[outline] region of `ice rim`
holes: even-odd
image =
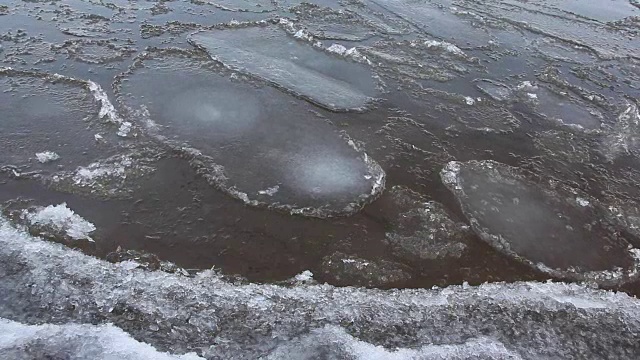
[[[4,76],[13,77],[17,76],[39,78],[50,83],[62,82],[79,86],[85,89],[101,107],[98,113],[98,118],[108,123],[120,126],[117,132],[118,136],[127,137],[131,129],[131,123],[125,121],[120,117],[104,91],[100,85],[90,80],[85,80],[66,76],[55,73],[49,73],[36,71],[15,69],[10,67],[0,67],[0,77]],[[127,129],[126,132],[123,132],[123,127]]]
[[[190,57],[194,56],[193,51],[177,48],[168,48],[160,49],[154,48],[146,51],[137,56],[128,70],[116,76],[113,84],[113,88],[116,94],[116,102],[125,116],[136,120],[147,135],[189,161],[190,166],[213,187],[250,206],[279,211],[294,215],[318,218],[329,218],[353,215],[378,198],[384,191],[386,179],[386,174],[380,165],[366,153],[362,147],[344,131],[338,131],[336,136],[340,136],[358,155],[366,166],[371,187],[369,192],[360,195],[341,209],[332,209],[327,206],[313,207],[302,207],[289,204],[261,201],[251,197],[246,193],[228,184],[228,178],[225,174],[225,168],[209,156],[204,154],[199,150],[188,145],[184,141],[172,140],[158,133],[158,126],[147,111],[138,111],[129,107],[124,100],[121,89],[122,82],[136,71],[144,66],[144,62],[153,59],[157,56],[176,55]]]
[[[511,249],[508,242],[503,239],[501,235],[492,234],[490,230],[482,227],[476,219],[471,216],[463,202],[466,195],[460,183],[459,173],[461,169],[461,162],[451,160],[442,170],[440,174],[443,183],[455,196],[459,204],[469,221],[472,228],[479,238],[495,249],[534,269],[542,272],[557,279],[565,279],[575,281],[593,283],[605,287],[615,287],[636,280],[640,278],[640,249],[633,248],[629,243],[628,251],[634,265],[627,269],[617,269],[598,271],[590,271],[580,272],[570,268],[560,270],[551,268],[540,262],[536,263],[522,256]],[[468,162],[472,164],[482,164],[490,167],[500,166],[514,169],[519,175],[516,168],[490,160],[477,161],[473,160]],[[589,196],[583,195],[590,203],[600,205],[597,200]]]
[[[135,269],[125,263],[112,264],[58,244],[44,241],[0,217],[0,273],[4,274],[0,287],[0,318],[27,323],[112,323],[129,333],[137,340],[146,342],[162,351],[177,353],[195,352],[206,358],[257,358],[277,353],[316,333],[338,332],[361,345],[370,344],[397,356],[409,349],[460,346],[483,338],[524,358],[595,356],[605,354],[614,358],[633,359],[640,349],[637,337],[640,330],[640,301],[626,294],[594,289],[580,284],[526,282],[482,284],[478,286],[454,285],[446,288],[390,290],[344,287],[298,282],[291,286],[230,282],[213,270],[205,270],[190,277],[164,272]],[[304,350],[309,348],[302,343],[293,350]],[[327,336],[318,336],[314,344]]]

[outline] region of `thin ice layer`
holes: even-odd
[[[554,181],[535,183],[524,176],[515,168],[493,161],[471,161],[463,163],[451,161],[441,172],[442,181],[456,197],[472,227],[479,237],[498,250],[542,271],[554,276],[593,280],[603,284],[627,281],[637,275],[637,250],[631,249],[629,241],[611,227],[604,219],[607,214],[597,201],[577,190],[564,187]]]
[[[79,360],[86,359],[119,360],[194,360],[203,359],[195,354],[188,354],[180,356],[172,356],[168,354],[159,352],[149,345],[137,341],[120,329],[110,324],[100,325],[85,325],[77,324],[55,325],[51,324],[37,325],[29,325],[0,318],[0,353],[3,359],[8,360],[35,359],[58,359]]]
[[[381,168],[363,152],[354,148],[347,138],[314,112],[313,106],[266,85],[243,79],[208,60],[184,54],[157,53],[155,57],[144,60],[145,67],[134,68],[118,86],[119,99],[129,110],[132,118],[142,120],[149,133],[189,157],[193,166],[206,175],[208,180],[217,187],[250,205],[274,207],[295,213],[321,217],[355,212],[381,192],[384,182],[384,174]]]
[[[428,34],[460,46],[467,46],[478,47],[487,46],[493,37],[484,29],[457,16],[449,9],[439,6],[428,1],[398,0],[368,0],[368,2],[375,4],[402,18]]]
[[[0,114],[2,114],[2,129],[0,129],[0,146],[3,150],[0,154],[0,165],[30,166],[37,169],[48,170],[55,168],[46,162],[56,160],[56,165],[68,166],[99,157],[110,151],[111,147],[98,145],[94,139],[94,133],[107,130],[107,126],[100,121],[103,116],[102,109],[104,104],[101,99],[93,98],[89,83],[82,80],[51,74],[23,71],[0,67]]]
[[[398,358],[415,358],[413,349],[425,348],[443,353],[443,358],[464,359],[473,354],[500,357],[510,354],[528,359],[549,358],[595,358],[603,354],[618,359],[635,359],[640,350],[636,335],[640,330],[640,301],[625,294],[595,290],[575,284],[543,283],[487,284],[478,287],[452,286],[446,289],[385,291],[315,285],[280,286],[230,283],[209,270],[192,277],[133,269],[125,264],[112,264],[33,237],[0,219],[0,273],[4,275],[0,287],[0,316],[23,322],[77,321],[82,322],[109,321],[131,333],[136,339],[149,343],[160,350],[175,353],[200,351],[205,358],[260,358],[289,349],[303,351],[311,358],[323,358],[347,346],[407,355]],[[339,339],[337,348],[307,346],[292,339],[318,336],[323,337],[333,336]],[[489,340],[477,339],[479,334]]]
[[[203,49],[214,59],[219,61],[229,68],[247,73],[270,82],[285,90],[331,110],[362,110],[375,94],[375,83],[368,68],[334,57],[315,49],[309,45],[297,41],[287,36],[285,32],[275,27],[252,27],[235,29],[198,32],[190,36],[191,43]]]

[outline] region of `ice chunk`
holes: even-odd
[[[589,106],[583,102],[570,96],[567,92],[555,91],[543,86],[534,86],[529,83],[520,86],[519,91],[520,93],[537,113],[549,119],[574,129],[582,129],[593,130],[601,128],[602,116],[599,111]]]
[[[137,341],[119,328],[110,324],[96,325],[67,324],[63,325],[46,324],[40,325],[28,325],[0,318],[0,352],[4,360],[37,359],[79,359],[124,360],[190,360],[203,359],[194,353],[174,356],[169,354],[160,352],[151,346]]]
[[[478,89],[489,96],[493,99],[497,101],[508,101],[512,99],[514,94],[512,89],[508,86],[502,83],[486,79],[478,80],[477,85]]]
[[[133,181],[149,174],[155,170],[150,164],[152,160],[148,158],[146,154],[139,152],[133,152],[122,155],[118,155],[82,166],[77,167],[74,171],[57,172],[47,179],[47,183],[57,190],[76,193],[86,193],[110,198],[113,197],[127,197],[133,192]]]
[[[490,34],[484,29],[471,22],[457,16],[449,9],[430,2],[406,0],[369,0],[367,1],[388,10],[414,25],[421,30],[431,35],[442,39],[451,44],[469,44],[474,47],[479,47],[488,45],[492,38]]]
[[[94,225],[81,217],[68,207],[66,203],[57,205],[50,205],[46,207],[36,208],[35,211],[24,211],[24,216],[31,225],[43,227],[52,227],[54,231],[66,234],[70,238],[74,240],[86,240],[94,242],[89,235],[97,229]]]
[[[607,130],[608,134],[604,137],[602,145],[602,151],[609,160],[613,160],[622,154],[638,156],[640,153],[640,112],[638,106],[634,103],[628,102],[625,110],[620,113],[614,125]]]
[[[492,161],[470,161],[465,163],[451,162],[441,172],[442,181],[457,198],[474,231],[485,241],[494,248],[550,275],[559,277],[594,281],[603,284],[613,284],[630,281],[638,276],[638,264],[634,254],[629,251],[633,235],[625,236],[614,230],[605,219],[607,212],[597,201],[575,189],[568,188],[554,181],[536,182],[528,179],[515,168]]]
[[[450,53],[458,56],[464,58],[466,57],[465,53],[458,47],[455,45],[444,41],[430,40],[426,40],[425,45],[430,49],[439,49]]]
[[[380,200],[385,204],[389,198],[388,208],[385,212],[389,218],[392,230],[386,233],[386,241],[390,246],[395,255],[410,262],[419,264],[425,261],[461,257],[467,248],[466,244],[471,234],[471,230],[464,224],[453,221],[447,213],[442,205],[432,201],[428,201],[421,195],[401,186],[395,186]]]
[[[192,44],[205,50],[212,58],[221,62],[227,67],[259,77],[285,90],[331,110],[363,110],[375,94],[375,83],[369,69],[360,65],[330,56],[308,45],[292,41],[287,37],[285,32],[273,27],[255,27],[248,28],[199,32],[189,37]]]
[[[255,13],[269,12],[275,10],[275,2],[268,0],[200,0],[203,2],[214,6],[222,10],[238,12],[257,12]]]
[[[49,151],[45,151],[45,152],[36,153],[35,155],[37,160],[41,163],[46,163],[54,161],[59,159],[60,157],[59,155],[54,152]]]
[[[348,137],[319,116],[311,104],[292,97],[257,80],[239,79],[222,66],[209,60],[177,52],[166,54],[159,52],[144,59],[145,68],[137,68],[125,77],[126,81],[115,84],[119,99],[128,110],[131,118],[139,121],[156,140],[168,145],[188,158],[192,166],[204,175],[211,184],[249,205],[270,207],[297,214],[322,217],[355,213],[382,192],[384,185],[384,171],[365,152],[350,145]]]

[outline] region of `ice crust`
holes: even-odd
[[[41,359],[96,360],[196,360],[202,358],[194,354],[175,356],[159,352],[149,345],[137,341],[120,329],[110,324],[98,325],[68,324],[62,325],[47,324],[41,325],[29,325],[0,318],[0,356],[5,360]]]
[[[273,357],[306,358],[375,358],[422,359],[441,358],[464,359],[481,357],[494,358],[591,358],[604,356],[620,359],[634,359],[640,350],[637,334],[640,329],[640,301],[625,294],[590,289],[578,284],[544,283],[485,284],[480,286],[451,286],[445,289],[386,291],[316,285],[281,286],[231,283],[209,270],[190,277],[156,271],[146,271],[121,264],[112,264],[33,237],[4,220],[0,220],[0,273],[4,274],[0,287],[0,316],[22,322],[83,322],[108,321],[161,350],[182,353],[196,351],[205,358],[218,359]]]
[[[214,59],[219,61],[229,68],[247,73],[270,82],[283,89],[329,109],[337,111],[343,110],[363,110],[371,100],[375,92],[375,84],[368,69],[325,54],[307,45],[297,43],[288,39],[285,32],[274,27],[254,27],[232,30],[199,32],[190,36],[191,43],[205,50]]]

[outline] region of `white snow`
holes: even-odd
[[[429,48],[432,49],[437,49],[442,50],[457,56],[463,57],[467,56],[460,48],[455,45],[445,41],[428,40],[423,43]]]
[[[121,124],[123,121],[118,114],[115,108],[104,91],[99,84],[89,80],[88,82],[88,88],[96,100],[100,102],[101,106],[99,114],[100,118],[104,119],[105,118],[109,121],[115,124]]]
[[[34,212],[24,211],[24,215],[28,222],[33,225],[48,225],[66,233],[71,238],[75,240],[88,240],[94,242],[89,235],[97,229],[94,225],[81,217],[68,207],[66,203],[56,205],[50,205],[46,207],[40,207]]]
[[[43,151],[45,152],[40,152],[35,154],[36,157],[39,162],[44,164],[45,163],[51,162],[60,159],[60,157],[57,153],[49,151]]]
[[[202,358],[193,353],[177,356],[160,352],[148,344],[139,342],[119,328],[111,324],[97,325],[68,324],[62,325],[47,324],[39,325],[29,325],[5,319],[0,318],[0,349],[1,357],[6,360],[32,359],[39,358],[63,359],[128,360],[194,360]]]
[[[275,195],[278,191],[279,189],[279,185],[275,185],[275,186],[269,188],[265,190],[262,190],[258,191],[258,194],[261,195],[266,195],[271,196]]]

